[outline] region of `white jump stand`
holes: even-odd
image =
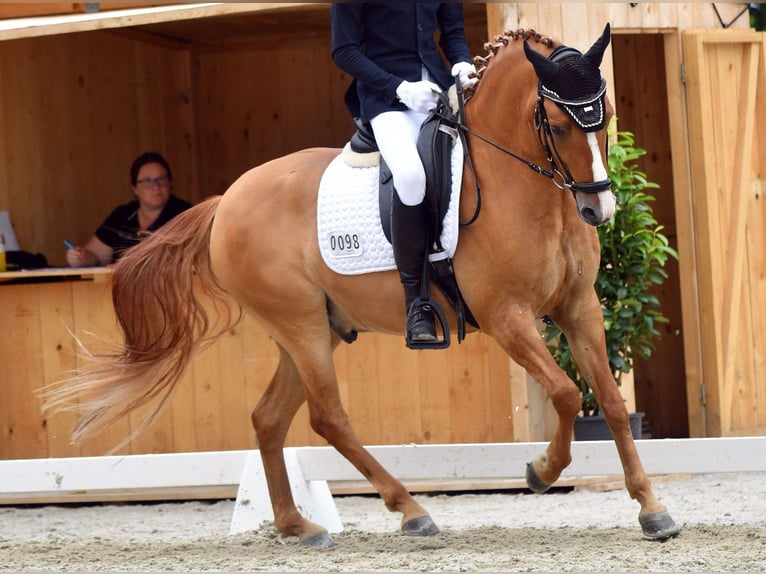
[[[243,472],[237,495],[229,533],[236,534],[258,529],[264,521],[274,521],[274,516],[268,492],[266,479],[259,450],[254,450],[246,455]],[[296,448],[286,448],[283,452],[294,500],[299,512],[307,519],[323,526],[331,533],[337,533],[343,531],[343,526],[326,480],[306,480]]]

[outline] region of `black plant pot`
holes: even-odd
[[[574,430],[574,438],[578,441],[607,440],[612,440],[612,435],[607,423],[603,415],[596,415],[586,417],[578,416],[575,421]],[[642,435],[641,429],[642,425],[643,412],[637,412],[635,413],[629,413],[631,431],[634,439],[640,439]]]

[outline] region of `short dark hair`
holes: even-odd
[[[131,167],[130,176],[131,185],[135,186],[137,183],[138,173],[143,166],[150,163],[157,163],[163,166],[167,172],[168,177],[172,182],[172,173],[169,164],[161,154],[157,152],[145,152],[135,159]]]

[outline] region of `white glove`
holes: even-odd
[[[468,62],[458,62],[452,67],[451,74],[454,77],[460,76],[459,77],[462,88],[470,87],[478,82],[478,78],[475,77],[476,69],[474,65]],[[470,73],[474,75],[474,77],[469,77]]]
[[[439,86],[429,81],[422,81],[412,82],[404,81],[397,87],[396,93],[402,103],[403,103],[409,108],[420,113],[428,113],[431,109],[435,108],[438,102],[438,95],[441,91]]]

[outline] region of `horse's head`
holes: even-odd
[[[524,54],[532,64],[538,79],[537,100],[535,119],[539,136],[557,178],[561,180],[560,185],[573,191],[579,216],[588,224],[596,226],[607,222],[614,213],[615,201],[606,167],[607,143],[607,126],[613,112],[606,96],[606,82],[600,72],[600,64],[610,40],[610,27],[607,23],[602,35],[585,54],[573,48],[561,45],[555,48],[547,57],[524,42]]]

